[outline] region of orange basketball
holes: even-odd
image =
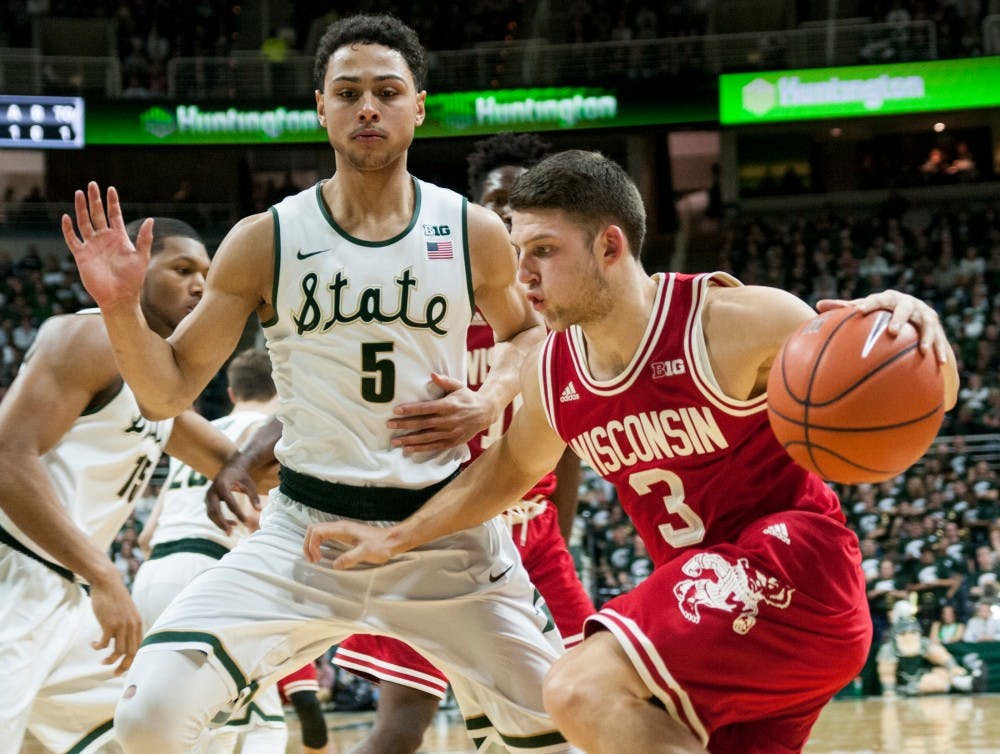
[[[908,323],[895,338],[886,331],[892,313],[882,310],[865,315],[850,306],[824,313],[805,323],[786,340],[772,365],[767,386],[769,420],[775,435],[796,462],[829,481],[849,484],[884,481],[898,475],[922,457],[939,431],[943,417],[944,390],[942,372],[934,354],[920,354],[917,330]]]

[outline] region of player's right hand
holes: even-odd
[[[137,303],[150,257],[153,235],[153,219],[146,219],[141,226],[134,246],[127,233],[117,193],[113,186],[107,190],[107,215],[102,202],[100,188],[96,182],[89,182],[86,194],[78,189],[74,196],[76,231],[70,215],[64,214],[60,220],[64,238],[76,261],[83,284],[98,305],[103,309],[122,303],[133,305]]]
[[[207,515],[213,523],[229,535],[238,522],[252,530],[257,528],[258,516],[251,520],[246,513],[244,504],[235,495],[240,492],[249,499],[254,509],[259,510],[261,506],[257,493],[256,484],[247,467],[247,458],[242,452],[236,452],[225,462],[213,480],[206,493],[205,501]],[[224,511],[223,504],[235,516],[237,520],[230,519]]]
[[[128,670],[140,645],[143,635],[142,619],[117,571],[111,566],[111,572],[102,580],[91,584],[90,596],[93,611],[102,629],[101,640],[92,642],[91,646],[97,651],[109,649],[109,653],[102,662],[106,665],[118,664],[114,673],[119,676]]]

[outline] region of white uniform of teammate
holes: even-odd
[[[17,754],[26,729],[50,751],[94,752],[109,738],[114,706],[123,688],[123,679],[113,675],[114,666],[102,664],[105,655],[89,646],[103,635],[87,594],[71,573],[52,562],[52,558],[15,527],[5,513],[0,514],[0,753]],[[81,529],[102,549],[108,549],[148,482],[172,429],[172,420],[154,423],[143,418],[131,390],[123,382],[120,391],[103,406],[82,415],[41,461],[61,502]]]
[[[158,520],[150,543],[151,555],[139,568],[132,586],[133,599],[148,631],[170,602],[199,575],[213,565],[249,533],[241,524],[229,535],[213,523],[206,513],[205,496],[211,480],[177,459],[171,458]],[[238,735],[253,730],[252,749],[261,752],[283,752],[287,742],[287,729],[277,686],[271,686],[257,695],[253,703],[237,717],[229,720],[224,729],[213,736],[209,751],[221,754],[234,751]],[[237,444],[258,426],[269,419],[271,415],[251,410],[235,410],[211,423]],[[242,752],[249,752],[252,748],[245,742]]]
[[[288,198],[272,210],[277,235],[273,306],[277,317],[264,324],[284,431],[275,453],[282,464],[281,480],[261,518],[261,527],[171,603],[144,642],[139,658],[156,649],[203,649],[226,687],[230,712],[253,700],[257,689],[305,664],[351,633],[381,633],[405,639],[448,674],[480,751],[496,746],[514,751],[557,752],[568,748],[543,711],[540,679],[561,651],[561,640],[540,608],[513,543],[499,518],[428,544],[382,566],[339,571],[307,562],[301,549],[308,524],[348,517],[370,521],[399,520],[412,513],[457,470],[466,448],[408,456],[393,446],[387,424],[395,405],[439,397],[429,376],[432,371],[466,381],[465,335],[474,310],[465,229],[466,201],[458,194],[415,179],[416,206],[411,223],[402,233],[384,242],[360,241],[338,226],[325,207],[320,185]],[[154,657],[133,666],[128,679],[140,688],[159,674]],[[219,707],[199,711],[208,723]]]

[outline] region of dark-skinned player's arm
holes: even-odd
[[[250,498],[251,504],[258,509],[260,505],[256,490],[266,490],[277,484],[277,462],[273,450],[281,435],[282,427],[277,417],[273,417],[258,427],[238,452],[229,458],[213,479],[206,493],[206,508],[210,519],[225,532],[230,532],[234,523],[223,514],[222,502],[245,524],[244,518],[240,516],[241,505],[234,493],[242,493]],[[246,482],[247,476],[257,480],[257,489],[251,489]]]
[[[505,225],[495,213],[470,203],[468,214],[471,274],[476,305],[494,330],[496,340],[487,377],[478,391],[471,390],[464,380],[452,375],[431,374],[431,378],[445,393],[440,399],[397,405],[387,427],[397,432],[392,443],[408,454],[449,449],[467,443],[473,436],[499,418],[517,393],[519,371],[529,353],[545,336],[544,326],[530,306],[516,277],[517,271],[516,259]]]
[[[522,406],[515,414],[508,431],[455,479],[406,520],[388,528],[379,528],[352,521],[343,521],[315,524],[309,527],[304,544],[305,555],[315,563],[322,558],[322,542],[332,539],[344,544],[349,549],[333,561],[334,568],[347,568],[360,563],[383,563],[398,554],[440,537],[478,525],[506,509],[512,500],[518,500],[546,473],[556,465],[566,446],[549,424],[543,407],[538,377],[536,352],[522,363],[521,382]]]
[[[0,506],[19,530],[60,564],[90,584],[93,611],[103,631],[101,640],[93,643],[95,650],[110,649],[104,664],[117,664],[116,673],[127,671],[142,638],[142,622],[119,573],[106,552],[93,543],[63,507],[40,459],[55,446],[94,400],[105,400],[121,387],[104,327],[98,316],[69,316],[50,319],[42,326],[17,378],[0,404]]]
[[[200,303],[166,340],[150,329],[141,310],[140,299],[153,236],[153,219],[148,219],[141,227],[134,246],[127,236],[116,189],[108,188],[106,212],[98,184],[90,182],[86,192],[75,192],[76,229],[69,215],[62,216],[63,236],[75,259],[84,285],[101,310],[120,372],[133,391],[148,419],[170,419],[189,407],[236,346],[249,316],[255,309],[263,321],[271,315],[270,301],[274,252],[274,229],[271,213],[263,213],[243,219],[226,236],[213,259]]]
[[[550,497],[558,512],[559,525],[562,536],[568,542],[571,535],[579,504],[579,487],[582,475],[581,470],[581,459],[567,446],[556,466],[555,472],[558,485]]]

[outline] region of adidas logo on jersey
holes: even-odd
[[[580,397],[573,382],[569,382],[564,389],[559,399],[561,403],[577,400],[579,400]]]
[[[786,544],[790,544],[790,540],[786,524],[782,523],[777,523],[764,528],[763,533],[773,536]]]

